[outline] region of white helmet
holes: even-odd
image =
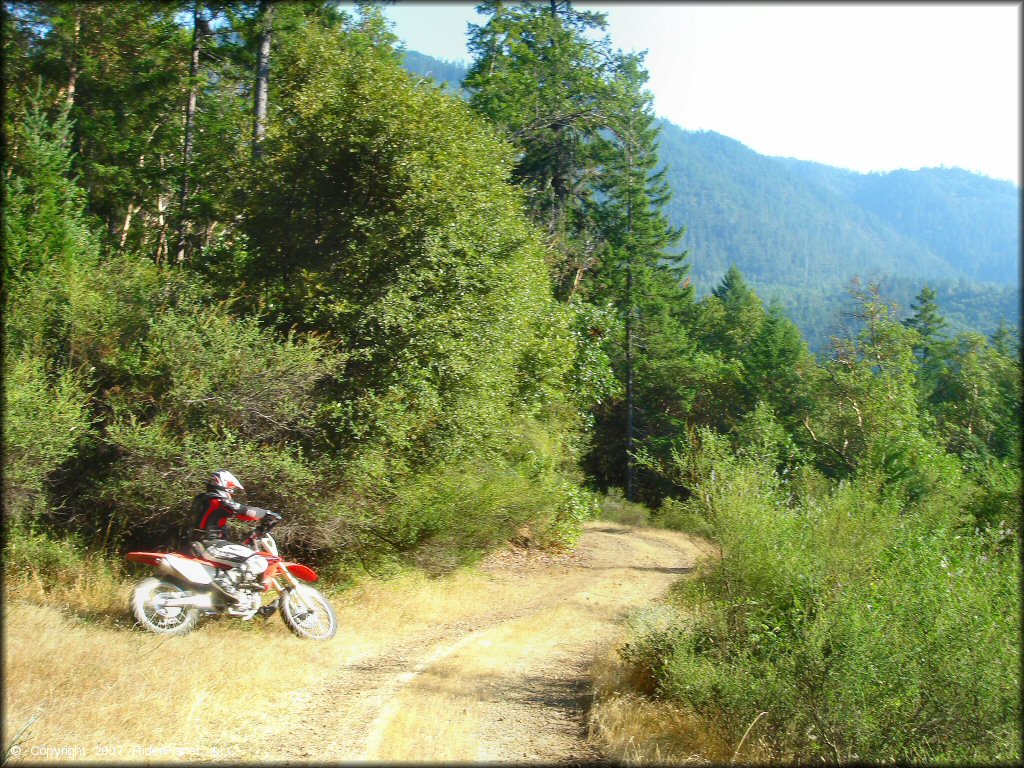
[[[234,496],[237,492],[245,490],[241,483],[231,472],[224,470],[220,470],[213,473],[207,484],[207,489],[214,492],[226,493],[229,498]]]

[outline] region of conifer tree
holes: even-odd
[[[948,345],[944,340],[943,333],[948,324],[944,317],[940,314],[936,300],[938,294],[926,284],[916,297],[911,306],[913,314],[902,322],[904,326],[917,332],[917,338],[914,345],[914,351],[920,365],[917,378],[920,395],[925,402],[933,398],[936,389],[942,376]]]
[[[515,6],[489,0],[477,9],[491,17],[484,25],[471,26],[469,48],[475,59],[464,81],[473,108],[502,127],[520,152],[515,168],[515,179],[526,189],[532,217],[546,229],[557,250],[552,270],[564,299],[578,286],[578,277],[595,264],[596,241],[582,208],[593,195],[594,153],[615,114],[613,80],[617,63],[607,38],[595,41],[592,36],[605,30],[604,14],[577,11],[568,2],[554,6],[528,3]]]
[[[922,341],[922,351],[927,352],[927,348],[940,339],[948,324],[946,320],[939,311],[937,303],[937,292],[925,284],[911,305],[913,312],[912,316],[903,321],[904,326],[915,330],[920,334]]]
[[[648,388],[658,389],[655,359],[637,360],[638,355],[652,358],[671,349],[673,355],[681,352],[662,335],[683,339],[682,318],[692,299],[692,290],[684,280],[687,267],[679,256],[672,257],[666,250],[677,244],[683,232],[670,226],[663,212],[670,194],[657,154],[658,125],[653,114],[652,97],[644,87],[648,76],[642,65],[642,55],[618,55],[616,66],[614,110],[610,140],[595,145],[595,156],[601,170],[595,188],[599,194],[587,206],[605,245],[605,262],[596,274],[594,297],[615,302],[623,318],[624,332],[622,362],[625,385],[625,488],[627,500],[633,500],[635,480],[634,460],[637,436],[657,434],[653,409],[643,406],[641,412],[649,417],[637,419],[638,401],[647,407]],[[637,368],[646,374],[637,381]]]
[[[787,317],[778,300],[773,300],[762,323],[746,348],[742,357],[744,384],[747,406],[752,408],[759,399],[768,403],[786,427],[794,431],[807,406],[802,369],[811,366],[811,355],[797,326]]]

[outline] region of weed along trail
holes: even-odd
[[[588,670],[594,658],[621,637],[624,612],[661,596],[672,582],[694,568],[700,551],[685,535],[673,532],[631,528],[610,523],[590,523],[575,553],[560,557],[530,551],[498,553],[484,564],[484,578],[464,592],[456,589],[449,599],[472,601],[469,606],[453,606],[459,616],[452,622],[397,633],[392,645],[339,668],[310,693],[286,732],[292,737],[263,740],[272,749],[260,758],[271,760],[378,761],[591,762],[601,758],[586,737],[586,717],[590,696]]]
[[[335,639],[319,644],[292,637],[277,618],[255,627],[211,621],[180,638],[161,638],[130,629],[130,621],[85,615],[70,608],[18,600],[5,606],[5,709],[9,731],[21,729],[18,759],[94,762],[104,757],[132,761],[333,762],[515,762],[572,763],[601,761],[601,755],[587,737],[591,666],[624,636],[624,613],[663,595],[672,582],[692,570],[702,552],[685,534],[592,521],[572,554],[552,554],[530,549],[501,550],[477,568],[434,579],[415,574],[358,586],[335,600],[340,627]],[[213,676],[190,672],[198,658],[213,666]],[[215,739],[207,725],[217,722]]]

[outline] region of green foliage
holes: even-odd
[[[967,508],[970,514],[968,528],[996,530],[1019,539],[1021,531],[1020,521],[1021,490],[1023,486],[1019,463],[987,457],[968,467],[972,496]]]
[[[15,520],[27,513],[44,511],[48,502],[48,479],[78,452],[80,443],[90,438],[93,420],[90,411],[87,384],[82,377],[70,371],[55,375],[48,375],[45,363],[36,357],[4,355],[4,414],[3,447],[4,502],[5,514]]]
[[[937,295],[935,291],[927,286],[924,286],[912,305],[913,315],[903,321],[904,325],[917,331],[923,342],[930,345],[939,339],[947,325],[946,321],[939,312],[936,302]]]
[[[928,408],[937,421],[937,428],[950,450],[961,454],[976,455],[986,454],[1020,460],[1020,429],[1019,406],[1021,395],[1021,376],[1020,357],[1008,357],[992,346],[986,338],[978,334],[960,334],[947,345],[938,367]]]
[[[1019,757],[1019,556],[1017,540],[1002,552],[985,536],[966,534],[955,525],[967,499],[955,488],[940,489],[909,504],[892,496],[871,472],[790,506],[774,473],[755,458],[717,458],[712,446],[710,466],[703,466],[693,498],[721,548],[724,558],[703,581],[680,588],[679,608],[697,613],[692,626],[677,615],[637,636],[626,654],[649,669],[653,690],[692,709],[724,743],[736,744],[758,713],[767,711],[745,754],[776,759],[959,761],[1013,760]]]
[[[804,456],[790,434],[776,417],[770,406],[760,400],[755,407],[738,422],[732,433],[736,452],[742,458],[748,458],[766,466],[774,468],[781,476],[786,477],[804,462]]]
[[[7,528],[4,543],[4,563],[9,572],[21,575],[32,573],[41,580],[43,584],[53,584],[70,572],[81,569],[87,558],[84,542],[79,537],[69,536],[57,539],[35,530],[20,522]],[[102,567],[101,563],[97,562],[90,565]]]
[[[70,176],[71,159],[70,138],[71,125],[65,109],[52,120],[43,112],[38,94],[28,100],[23,118],[13,129],[20,148],[17,155],[5,162],[4,269],[4,326],[7,349],[13,351],[25,351],[55,362],[72,363],[74,350],[70,340],[74,325],[76,305],[83,290],[87,290],[89,270],[95,266],[98,256],[98,244],[85,213],[85,195]]]
[[[23,120],[15,124],[14,137],[19,151],[5,162],[4,271],[5,284],[20,283],[54,265],[65,265],[86,259],[95,252],[96,244],[85,216],[85,194],[71,177],[71,121],[65,108],[52,120],[48,118],[41,104],[42,96],[38,92],[29,98]]]
[[[583,521],[592,517],[596,507],[593,497],[575,484],[560,482],[555,477],[536,478],[516,467],[493,460],[477,465],[461,464],[424,473],[396,487],[394,501],[387,506],[384,519],[376,522],[374,536],[384,539],[397,553],[413,552],[415,561],[431,569],[447,569],[475,559],[481,551],[499,544],[524,524],[540,522],[536,532],[540,541],[548,545],[570,546],[578,539]]]
[[[918,335],[896,322],[894,309],[881,298],[875,285],[864,291],[855,287],[864,327],[856,339],[836,340],[832,357],[826,362],[817,378],[816,406],[805,423],[820,465],[835,474],[845,475],[854,471],[870,457],[878,460],[887,449],[874,446],[877,441],[898,440],[918,429],[918,410],[916,401],[914,344]]]
[[[236,319],[220,308],[197,305],[183,305],[154,319],[141,352],[146,362],[139,374],[151,382],[150,395],[170,430],[184,434],[214,435],[231,432],[245,440],[268,443],[296,436],[309,428],[318,405],[312,393],[318,382],[332,372],[336,365],[316,337],[279,339],[250,319]]]
[[[620,490],[613,488],[601,500],[599,510],[597,514],[598,519],[610,521],[633,526],[644,527],[648,525],[651,519],[651,511],[643,505],[627,501]]]

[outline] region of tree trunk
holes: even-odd
[[[123,249],[125,245],[134,213],[140,208],[133,203],[129,203],[128,208],[122,229],[119,241],[119,248]]]
[[[167,240],[167,223],[165,213],[167,206],[167,201],[162,191],[157,198],[157,216],[158,236],[155,260],[156,264],[160,265],[169,260],[169,248]],[[164,156],[159,156],[159,164],[162,170],[165,165]]]
[[[155,263],[159,265],[163,264],[168,259],[169,251],[166,234],[167,229],[165,216],[166,204],[164,196],[160,193],[157,202],[158,217],[157,215],[158,235],[157,247],[155,257]]]
[[[189,93],[186,107],[183,145],[181,195],[179,217],[178,246],[176,260],[179,264],[185,261],[186,245],[189,229],[189,220],[188,209],[190,193],[190,174],[193,149],[193,138],[198,86],[199,61],[202,37],[200,7],[199,0],[193,0],[193,35],[189,71]]]
[[[262,156],[262,143],[265,136],[268,100],[268,89],[271,47],[275,6],[271,0],[261,0],[260,5],[261,30],[259,40],[259,46],[254,97],[253,160],[259,160]]]
[[[631,148],[628,144],[626,148],[627,168],[627,206],[626,303],[625,336],[627,420],[626,449],[626,501],[634,502],[635,463],[634,458],[634,372],[633,349],[633,277],[632,264],[633,260],[632,223],[632,157]]]
[[[74,35],[73,33],[72,51],[70,57],[69,75],[65,97],[66,106],[70,109],[74,104],[75,96],[79,71],[79,48],[81,25],[81,18],[82,10],[80,6],[75,9]]]

